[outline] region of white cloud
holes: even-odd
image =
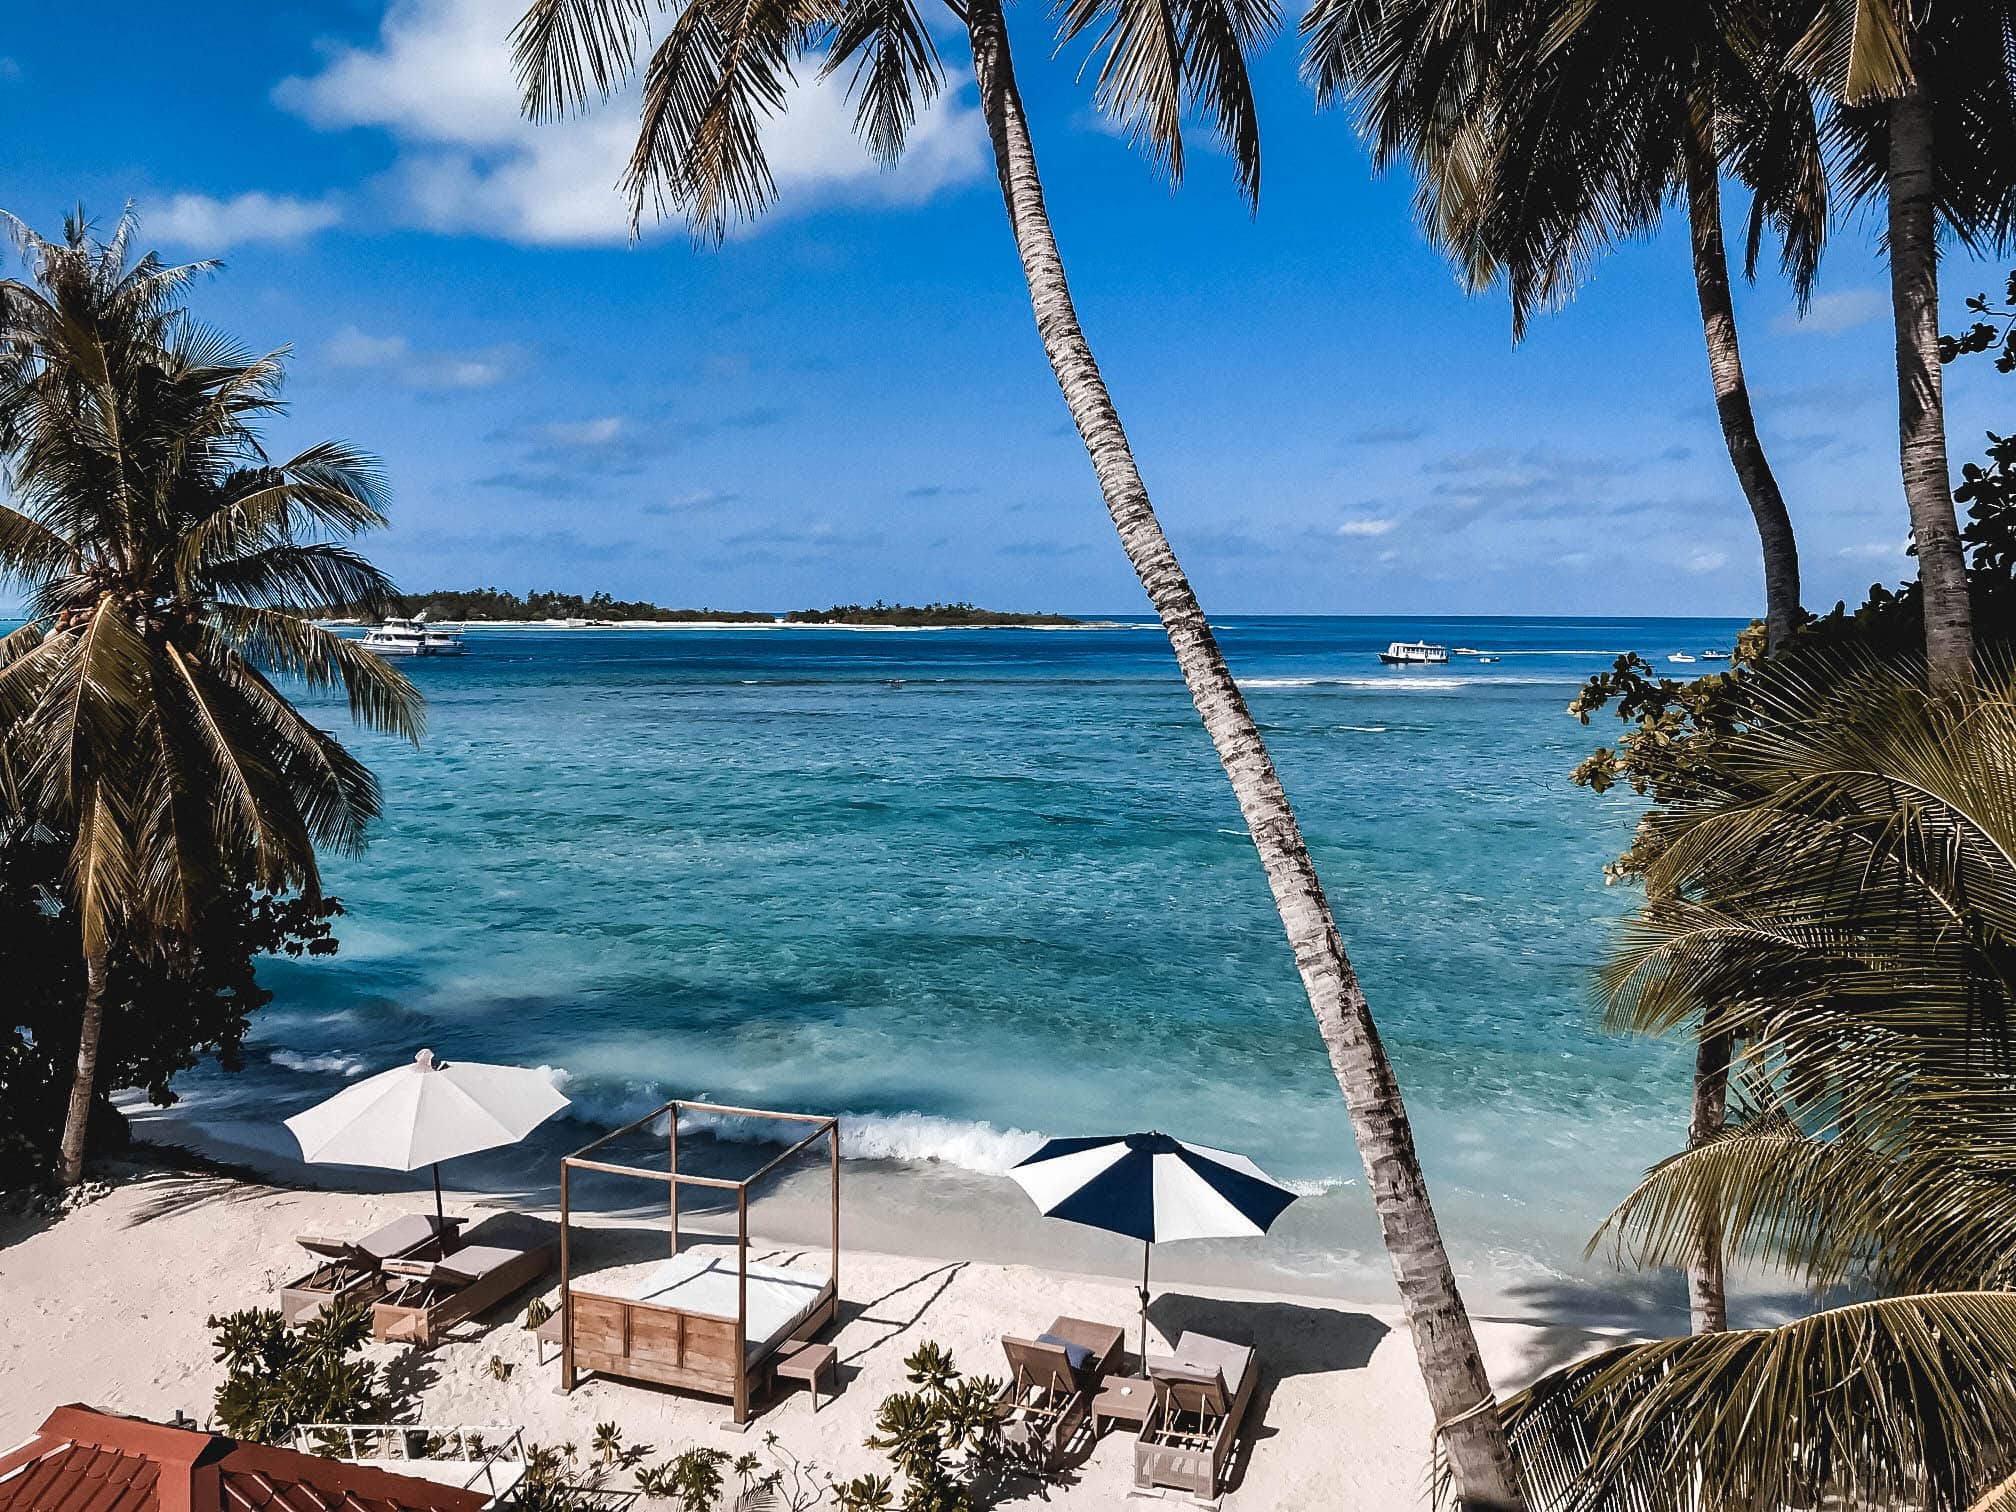
[[[1811,300],[1803,317],[1795,310],[1781,315],[1774,324],[1778,331],[1822,335],[1835,335],[1871,322],[1889,310],[1889,301],[1883,293],[1873,288],[1861,288],[1818,294]]]
[[[519,366],[520,351],[510,346],[463,350],[416,350],[404,335],[377,336],[348,325],[332,336],[322,355],[334,367],[379,371],[394,382],[413,389],[440,390],[469,390],[491,387],[507,378]]]
[[[1399,522],[1392,518],[1360,518],[1346,521],[1338,526],[1336,532],[1340,537],[1377,537],[1386,535],[1396,528]]]
[[[387,365],[405,356],[410,347],[405,337],[396,335],[380,337],[368,335],[354,326],[347,326],[337,332],[325,349],[325,358],[333,365],[343,367],[375,367]]]
[[[1870,542],[1847,545],[1840,548],[1838,553],[1841,557],[1858,560],[1902,561],[1905,556],[1905,542],[1900,540],[1887,542]]]
[[[533,124],[522,116],[507,40],[523,0],[399,0],[387,14],[374,47],[334,47],[319,74],[284,80],[273,92],[276,102],[322,129],[375,128],[390,132],[402,149],[387,182],[406,218],[442,232],[472,231],[535,244],[623,243],[630,236],[628,204],[618,188],[634,139],[639,105],[635,85],[580,119]],[[788,94],[785,111],[763,133],[783,209],[829,199],[912,203],[985,170],[987,156],[977,110],[954,100],[968,80],[955,76],[948,95],[918,117],[903,163],[885,173],[852,135],[852,110],[839,83],[814,83],[818,59],[810,59]]]
[[[544,433],[548,439],[561,444],[575,446],[605,446],[617,440],[628,428],[622,416],[607,416],[579,422],[557,422],[543,427]]]
[[[337,224],[342,218],[341,206],[332,199],[312,200],[253,191],[222,199],[193,193],[175,194],[145,217],[146,228],[164,241],[216,253],[232,246],[255,242],[292,243]]]
[[[1727,564],[1727,554],[1717,550],[1698,550],[1689,555],[1681,564],[1685,570],[1695,573],[1710,573],[1720,569]]]

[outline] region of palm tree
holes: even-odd
[[[276,464],[261,450],[252,424],[280,408],[279,357],[250,357],[188,319],[176,297],[197,266],[166,267],[152,254],[127,262],[136,223],[129,209],[107,241],[96,242],[80,211],[53,244],[8,217],[30,278],[0,282],[0,452],[9,457],[14,505],[0,505],[0,570],[29,586],[31,618],[0,641],[0,764],[14,772],[24,808],[76,837],[68,865],[87,966],[77,1064],[59,1158],[64,1183],[81,1179],[106,999],[108,955],[115,940],[142,948],[185,929],[230,882],[317,892],[316,846],[355,849],[379,807],[376,780],[342,745],[295,710],[267,673],[345,689],[354,719],[417,740],[423,714],[417,690],[374,655],[309,623],[306,605],[378,612],[391,603],[390,581],[337,539],[383,524],[384,482],[372,458],[330,441]]]
[[[1717,0],[1655,5],[1537,0],[1483,8],[1431,0],[1317,0],[1302,22],[1309,41],[1306,69],[1323,104],[1357,98],[1378,165],[1410,158],[1420,176],[1420,219],[1475,291],[1501,280],[1510,294],[1515,339],[1523,336],[1533,311],[1563,304],[1587,277],[1591,260],[1618,240],[1653,231],[1676,196],[1687,206],[1694,279],[1717,411],[1726,447],[1758,532],[1766,581],[1766,649],[1781,648],[1804,620],[1794,528],[1758,434],[1741,358],[1723,233],[1722,164],[1732,161],[1754,187],[1746,272],[1753,270],[1767,221],[1782,232],[1785,265],[1803,301],[1815,273],[1826,230],[1827,175],[1809,92],[1785,67],[1771,36]],[[1712,1032],[1698,1042],[1689,1129],[1691,1144],[1709,1139],[1724,1125],[1729,1045]],[[1727,1326],[1723,1260],[1705,1234],[1686,1267],[1696,1331]]]
[[[1076,313],[1047,211],[1000,0],[947,0],[967,39],[1003,197],[1041,340],[1125,551],[1158,615],[1253,837],[1355,1131],[1433,1409],[1465,1504],[1478,1509],[1521,1505],[1483,1364],[1427,1194],[1399,1087],[1281,783],[1246,704],[1160,525]],[[642,68],[642,121],[626,184],[639,217],[647,201],[718,237],[731,217],[758,214],[773,193],[759,129],[782,105],[793,65],[825,52],[826,74],[853,63],[857,129],[881,156],[895,158],[919,107],[937,94],[942,72],[930,35],[912,0],[659,0],[672,19]],[[1064,40],[1097,30],[1099,99],[1174,178],[1182,173],[1184,113],[1201,112],[1230,149],[1242,192],[1257,197],[1260,173],[1258,123],[1245,59],[1276,27],[1272,0],[1188,0],[1180,5],[1072,0],[1060,13]],[[535,0],[514,34],[527,108],[542,118],[607,97],[636,68],[649,36],[645,0]]]
[[[1502,280],[1511,298],[1515,339],[1523,337],[1533,311],[1563,304],[1586,279],[1592,259],[1618,241],[1655,230],[1674,198],[1686,201],[1695,283],[1718,419],[1762,547],[1769,645],[1776,649],[1802,621],[1796,539],[1785,503],[1757,432],[1737,335],[1724,240],[1720,177],[1728,163],[1754,188],[1745,272],[1753,271],[1767,221],[1782,232],[1785,266],[1805,299],[1826,234],[1827,177],[1810,96],[1754,16],[1735,16],[1726,0],[1691,0],[1656,6],[1598,0],[1523,0],[1487,7],[1441,0],[1315,0],[1301,23],[1308,42],[1305,70],[1325,106],[1356,99],[1379,167],[1410,159],[1420,179],[1419,218],[1474,292]]]
[[[2005,668],[1950,693],[1930,692],[1925,673],[1874,663],[1798,660],[1759,677],[1747,727],[1716,748],[1699,789],[1658,816],[1653,885],[1603,975],[1617,1025],[1656,1032],[1694,1025],[1710,1009],[1738,1047],[1739,1118],[1727,1133],[1656,1166],[1605,1225],[1622,1259],[1671,1264],[1709,1222],[1732,1252],[1787,1269],[1821,1294],[1849,1284],[1867,1297],[1785,1325],[1615,1348],[1547,1377],[1503,1407],[1528,1484],[1542,1506],[1583,1509],[1776,1509],[1786,1506],[1969,1508],[2004,1484],[2016,1466],[2016,1067],[2009,1040],[2016,988],[2016,682]]]
[[[1790,55],[1837,103],[1836,129],[1847,185],[1856,199],[1884,196],[1896,348],[1901,468],[1922,588],[1928,662],[1936,681],[1949,686],[1970,676],[1973,636],[1966,570],[1947,462],[1938,322],[1938,235],[1942,227],[1969,248],[2007,247],[2016,227],[2016,0],[1809,0],[1810,26]]]

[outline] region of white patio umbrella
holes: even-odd
[[[306,1161],[408,1171],[432,1165],[438,1222],[443,1219],[439,1162],[516,1142],[568,1104],[544,1071],[474,1062],[445,1062],[423,1048],[411,1062],[355,1083],[322,1102],[285,1120]]]
[[[1048,1216],[1140,1239],[1145,1244],[1140,1292],[1142,1315],[1142,1354],[1146,1355],[1149,1259],[1153,1243],[1185,1239],[1261,1235],[1297,1196],[1243,1155],[1188,1143],[1157,1131],[1119,1136],[1052,1139],[1007,1172]]]

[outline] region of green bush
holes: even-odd
[[[866,1440],[867,1446],[885,1453],[906,1482],[899,1501],[889,1477],[863,1476],[832,1488],[842,1512],[884,1512],[893,1507],[905,1512],[976,1512],[992,1503],[1004,1465],[997,1405],[1003,1383],[988,1377],[964,1379],[950,1354],[928,1340],[904,1361],[910,1382],[919,1389],[888,1396],[878,1409],[875,1434]]]
[[[218,1423],[233,1437],[274,1444],[285,1442],[296,1426],[307,1423],[368,1421],[380,1411],[377,1368],[358,1356],[370,1334],[370,1313],[363,1303],[354,1301],[337,1302],[297,1328],[288,1326],[277,1311],[259,1308],[208,1319],[218,1360],[226,1366],[228,1375],[216,1394],[214,1410]]]

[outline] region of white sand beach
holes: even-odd
[[[0,1218],[0,1287],[9,1320],[0,1335],[0,1444],[22,1438],[56,1405],[74,1401],[163,1420],[180,1411],[206,1421],[221,1372],[210,1356],[208,1316],[273,1301],[276,1287],[302,1268],[295,1233],[360,1233],[415,1206],[416,1195],[291,1190],[227,1176],[129,1169],[107,1196],[59,1220]],[[534,1442],[586,1445],[597,1422],[616,1420],[629,1446],[652,1445],[654,1460],[702,1443],[742,1454],[774,1432],[784,1449],[839,1479],[887,1468],[862,1442],[881,1398],[904,1387],[902,1358],[927,1338],[949,1348],[967,1372],[1001,1374],[1000,1335],[1041,1331],[1058,1313],[1125,1324],[1138,1317],[1132,1285],[1119,1280],[976,1262],[862,1253],[843,1247],[841,1328],[825,1337],[838,1348],[838,1395],[815,1413],[798,1387],[770,1399],[745,1433],[735,1431],[724,1403],[594,1377],[563,1397],[551,1348],[543,1365],[520,1317],[529,1291],[429,1351],[371,1346],[400,1389],[402,1421],[522,1426]],[[1425,1504],[1430,1416],[1397,1308],[1332,1305],[1309,1299],[1177,1284],[1156,1294],[1150,1345],[1183,1328],[1252,1338],[1263,1362],[1241,1463],[1225,1505],[1257,1509],[1401,1508]],[[1608,1338],[1604,1329],[1480,1320],[1485,1356],[1501,1389]],[[1058,1508],[1113,1508],[1132,1490],[1129,1430],[1113,1429],[1046,1497]],[[757,1245],[751,1254],[788,1264],[791,1252]],[[464,1196],[453,1205],[479,1223],[487,1212]],[[512,1366],[505,1381],[492,1374],[493,1358]],[[597,1244],[620,1245],[629,1235],[596,1235]]]

